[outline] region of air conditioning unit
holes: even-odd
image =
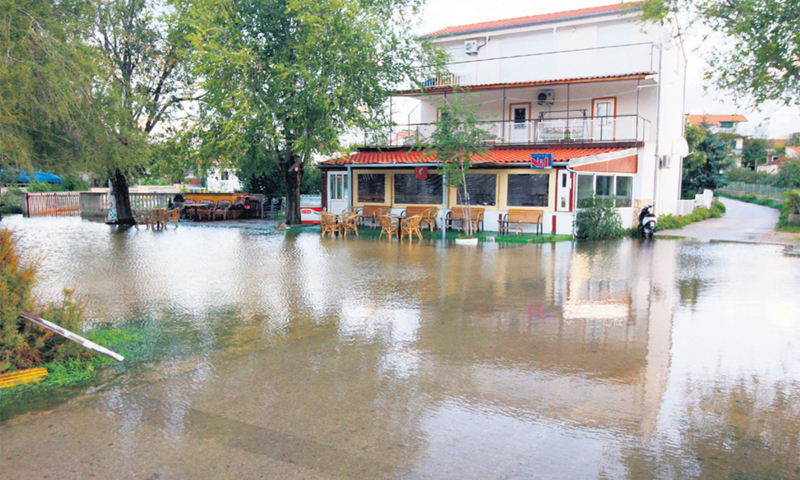
[[[468,55],[477,55],[478,53],[478,47],[477,40],[472,40],[468,41],[465,41],[464,45],[465,49],[465,53]]]
[[[545,91],[541,91],[538,95],[537,100],[539,105],[554,105],[554,96],[553,91],[547,90]]]

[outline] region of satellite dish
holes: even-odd
[[[673,141],[671,149],[672,153],[684,157],[689,154],[689,148],[688,144],[684,138],[680,138]]]

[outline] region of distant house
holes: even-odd
[[[745,136],[739,134],[738,130],[739,124],[749,121],[745,116],[736,114],[732,115],[707,115],[709,114],[693,115],[687,114],[686,118],[691,124],[698,125],[705,123],[711,126],[713,131],[721,133],[725,133],[733,135],[730,145],[732,153],[737,157],[737,166],[741,166],[741,160],[743,153],[744,142]]]
[[[209,192],[231,193],[242,190],[242,185],[237,176],[229,169],[222,169],[219,167],[213,167],[209,173],[207,178],[206,185]]]
[[[786,151],[785,155],[787,159],[793,159],[800,158],[800,146],[786,146]]]
[[[323,206],[336,214],[349,205],[378,204],[391,207],[396,214],[409,206],[427,205],[451,209],[464,201],[456,190],[444,187],[438,162],[407,146],[425,140],[432,134],[442,101],[464,87],[480,95],[478,114],[485,119],[486,127],[498,138],[484,155],[475,158],[466,180],[471,204],[485,207],[485,229],[498,230],[498,219],[511,208],[544,210],[544,232],[572,233],[575,211],[590,196],[614,198],[626,227],[634,224],[635,214],[643,205],[655,204],[657,213],[677,213],[680,201],[681,167],[686,150],[683,111],[686,58],[680,39],[666,27],[650,24],[644,30],[638,22],[642,8],[637,4],[620,4],[453,27],[422,36],[453,56],[449,74],[429,80],[422,91],[399,91],[395,95],[417,102],[414,108],[420,123],[398,125],[382,139],[349,156],[321,162]],[[532,154],[552,154],[552,165],[532,167]]]

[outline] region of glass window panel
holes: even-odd
[[[616,207],[631,207],[632,203],[632,177],[617,176],[616,179]]]
[[[336,194],[336,174],[330,174],[329,177],[329,194],[331,199],[337,199]]]
[[[496,204],[496,174],[466,174],[467,182],[467,189],[470,200],[470,205],[477,205],[492,206]],[[458,205],[465,205],[463,197],[463,186],[459,186],[457,191]]]
[[[358,174],[358,201],[365,203],[385,203],[385,174]]]
[[[579,208],[584,206],[585,202],[593,197],[594,193],[593,182],[593,175],[578,175],[578,196],[577,205]]]
[[[595,196],[600,197],[611,197],[613,194],[613,176],[604,176],[598,175],[596,178]]]
[[[442,176],[429,174],[427,180],[416,179],[414,174],[397,174],[394,176],[395,194],[395,203],[406,204],[440,204],[442,201]]]
[[[525,174],[510,174],[508,177],[508,191],[507,204],[510,206],[540,206],[545,207],[548,205],[549,193],[549,175]]]

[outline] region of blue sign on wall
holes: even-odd
[[[547,169],[552,168],[553,158],[553,153],[544,153],[542,154],[531,154],[531,168],[538,169]]]

